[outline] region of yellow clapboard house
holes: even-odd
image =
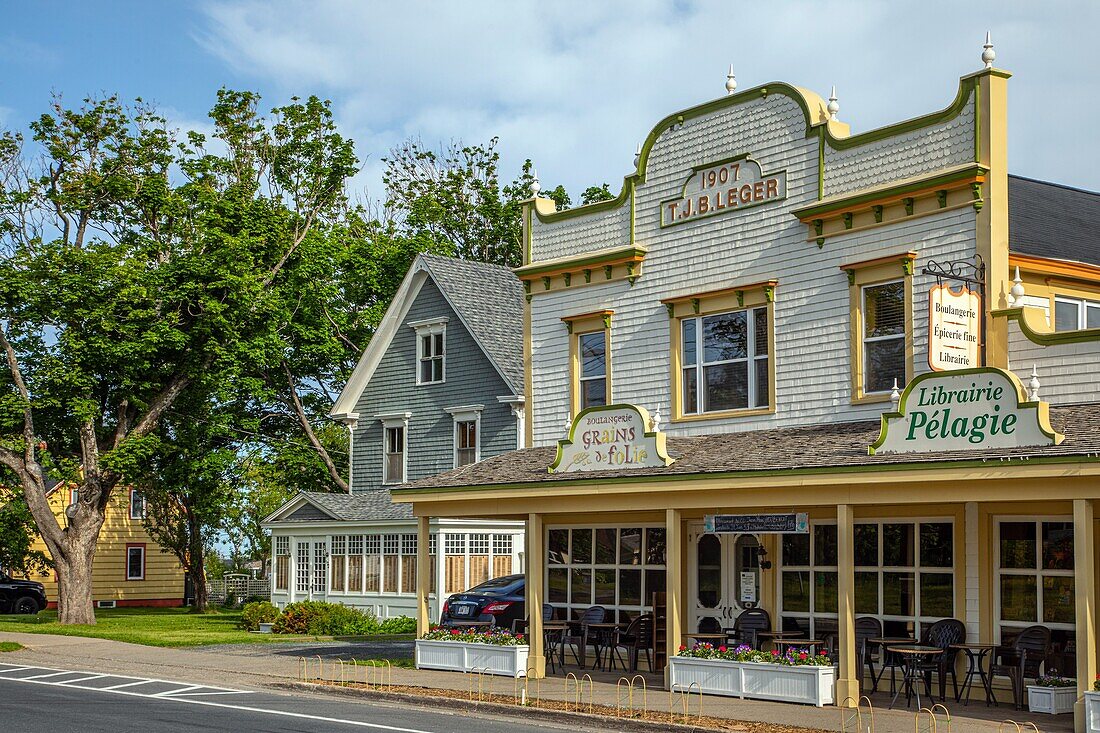
[[[145,507],[141,493],[134,489],[120,489],[111,497],[98,541],[93,568],[93,598],[97,608],[145,606],[182,606],[185,598],[185,573],[175,556],[164,551],[145,529],[143,522]],[[49,495],[50,504],[59,523],[64,526],[67,521],[65,511],[76,499],[76,490],[59,485]],[[57,578],[53,570],[30,578],[44,584],[49,607],[54,608],[57,602]],[[36,538],[32,549],[49,554],[49,550],[40,538]]]

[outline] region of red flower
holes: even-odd
[[[686,650],[688,648],[684,645],[680,645],[679,650],[682,651]],[[1098,679],[1100,679],[1100,675],[1098,675]]]
[[[718,647],[718,651],[723,653],[727,651],[727,647],[724,645],[722,645]]]
[[[779,652],[776,650],[772,650],[771,652],[772,656],[779,656]]]
[[[802,652],[799,654],[799,658],[803,660],[805,660],[807,657],[808,656],[806,652]]]
[[[523,636],[525,635],[517,633],[519,634],[516,634],[516,638],[517,640],[521,640],[525,637]]]

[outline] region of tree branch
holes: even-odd
[[[182,374],[176,374],[150,404],[145,414],[134,426],[128,435],[142,437],[153,431],[164,411],[170,407],[179,395],[187,386],[191,382],[191,378]],[[208,357],[207,362],[211,361]]]
[[[6,334],[3,325],[0,325],[0,345],[4,350],[6,359],[17,390],[23,403],[22,408],[24,420],[23,432],[24,440],[24,465],[28,467],[36,463],[34,455],[34,426],[30,395],[21,371],[16,353]]]
[[[346,493],[350,493],[350,488],[337,469],[328,452],[321,443],[312,427],[297,393],[296,381],[284,359],[281,364],[285,373],[290,391],[291,404],[298,419],[310,443],[326,467],[330,475],[339,488]]]

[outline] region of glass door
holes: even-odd
[[[707,534],[702,531],[702,525],[696,525],[689,533],[688,592],[688,632],[721,633],[724,629],[731,628],[743,609],[758,607],[760,603],[759,539],[754,535]]]

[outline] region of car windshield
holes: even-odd
[[[503,590],[511,587],[519,581],[515,578],[502,577],[493,579],[472,588],[469,592],[474,592],[494,594],[499,593]]]

